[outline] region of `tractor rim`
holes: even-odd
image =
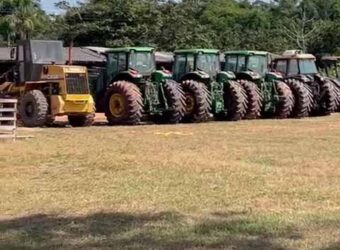
[[[34,116],[35,109],[34,104],[33,102],[27,102],[25,106],[25,112],[26,116],[30,118]]]
[[[109,104],[110,111],[113,116],[119,118],[123,116],[125,112],[125,103],[124,96],[120,95],[122,94],[115,93],[110,97]]]
[[[186,114],[190,114],[194,112],[195,104],[195,99],[193,94],[191,93],[185,93],[186,110]]]

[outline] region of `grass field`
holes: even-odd
[[[340,249],[340,114],[326,117],[298,120],[269,120],[176,125],[121,127],[96,126],[89,128],[67,128],[19,129],[19,135],[31,135],[35,138],[13,142],[0,142],[0,249],[96,249],[129,248],[184,249],[189,248],[258,249]]]

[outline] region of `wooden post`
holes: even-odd
[[[69,56],[68,61],[68,65],[72,65],[73,64],[72,57],[73,42],[73,38],[70,43],[69,48],[68,54]]]
[[[16,136],[16,131],[17,123],[16,125],[17,109],[17,101],[16,99],[12,99],[0,98],[0,139],[10,139],[15,140]]]

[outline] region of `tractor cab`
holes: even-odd
[[[236,74],[237,79],[241,79],[256,82],[260,81],[264,79],[266,80],[277,79],[281,76],[268,71],[269,66],[271,57],[269,52],[261,51],[229,51],[225,52],[225,56],[224,71],[230,71]]]
[[[313,55],[309,54],[304,54],[300,51],[291,50],[293,51],[286,51],[283,55],[278,57],[273,60],[272,65],[272,69],[277,72],[283,75],[283,77],[294,78],[300,78],[302,77],[304,81],[313,81],[314,77],[318,75],[318,72],[315,61],[316,59]]]
[[[318,61],[318,67],[319,69],[325,76],[338,79],[340,80],[340,57],[338,56],[322,56]]]
[[[173,68],[174,78],[177,81],[182,81],[188,79],[195,79],[207,83],[211,80],[216,78],[218,74],[221,70],[220,68],[219,51],[212,49],[190,49],[186,50],[179,50],[175,51],[175,60]]]
[[[23,83],[26,81],[36,81],[40,80],[41,76],[44,66],[51,65],[61,65],[65,64],[63,45],[61,41],[30,40],[24,40],[18,42],[16,48],[11,50],[11,58],[16,60],[17,64],[13,73],[14,82],[19,83]]]
[[[106,78],[104,82],[111,82],[121,80],[127,80],[136,84],[142,83],[146,81],[160,82],[166,79],[171,79],[172,75],[170,71],[165,70],[156,70],[155,52],[153,48],[145,47],[127,47],[121,48],[106,49],[104,54],[107,58],[106,73]]]
[[[160,81],[165,78],[169,79],[172,77],[169,71],[163,70],[156,71],[155,53],[153,48],[143,47],[127,47],[125,48],[119,48],[109,49],[106,51],[107,61],[107,74],[108,80],[107,82],[120,80],[121,79],[125,79],[137,84],[144,80]]]

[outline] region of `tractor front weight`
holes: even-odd
[[[225,111],[223,95],[224,95],[224,83],[222,82],[217,82],[213,81],[210,85],[210,92],[212,96],[212,110],[213,114],[220,114],[224,112]]]

